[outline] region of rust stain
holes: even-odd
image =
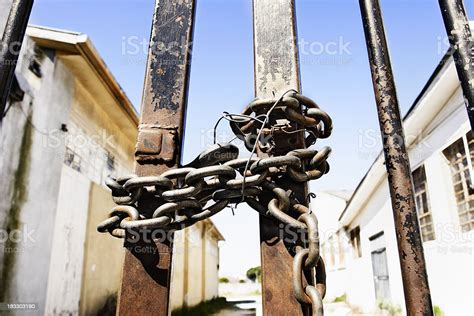
[[[190,47],[191,43],[187,40],[192,34],[191,26],[193,17],[193,0],[181,0],[179,1],[165,1],[161,4],[160,20],[166,21],[158,25],[152,35],[150,49],[153,56],[150,61],[150,85],[147,90],[151,97],[151,101],[154,106],[153,111],[161,109],[169,110],[172,113],[176,113],[180,107],[184,99],[183,90],[184,83],[187,77],[186,72],[190,59]]]

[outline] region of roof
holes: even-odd
[[[449,50],[443,57],[423,88],[403,118],[403,123],[406,135],[410,132],[414,133],[425,130],[428,125],[444,105],[443,98],[449,98],[452,94],[446,93],[442,98],[438,94],[448,91],[455,91],[459,84],[452,56]],[[370,195],[386,177],[386,171],[384,165],[383,151],[381,151],[367,172],[361,180],[339,218],[342,225],[348,225],[368,200],[366,197]],[[415,143],[415,140],[407,140],[406,148],[408,148]]]
[[[132,120],[136,126],[139,122],[137,113],[133,105],[103,60],[87,35],[82,33],[39,26],[35,26],[29,25],[25,34],[36,42],[40,46],[62,52],[68,55],[76,55],[81,57],[99,78],[111,95],[117,102],[128,117]]]
[[[343,200],[347,202],[350,200],[353,194],[353,191],[347,190],[331,190],[327,191],[322,191],[325,193],[334,196]]]
[[[209,218],[205,220],[206,225],[210,226],[209,227],[208,231],[212,233],[216,238],[217,241],[225,241],[225,239],[217,227],[214,223],[210,218]]]

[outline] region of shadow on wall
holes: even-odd
[[[94,315],[109,316],[115,316],[117,307],[118,295],[116,294],[112,294],[104,298],[103,305],[102,303],[101,307],[97,308],[98,312]],[[90,314],[86,312],[86,315],[88,315],[92,316],[94,314]]]

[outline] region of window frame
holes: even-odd
[[[423,242],[431,241],[436,239],[436,235],[435,228],[433,221],[433,215],[431,207],[430,198],[427,182],[426,172],[424,164],[423,164],[418,167],[412,171],[412,175],[414,191],[415,206],[416,208],[418,221]],[[424,228],[431,227],[429,230],[426,234]],[[420,202],[423,207],[423,210],[420,210]],[[422,198],[423,194],[425,195],[425,199]],[[417,175],[419,173],[421,177]],[[420,181],[418,184],[418,179]],[[422,222],[427,221],[424,223]]]
[[[354,259],[358,259],[362,257],[361,241],[360,234],[360,226],[355,227],[349,231],[350,240],[352,248],[353,257]]]
[[[473,163],[474,155],[472,154],[474,151],[469,148],[469,144],[471,141],[474,149],[474,137],[472,137],[471,131],[468,131],[445,148],[442,152],[450,169],[455,203],[456,205],[459,224],[462,233],[467,233],[474,230],[474,218],[471,218],[471,214],[474,214],[474,207],[470,207],[470,203],[474,203],[474,178]],[[459,142],[463,144],[460,150],[463,150],[464,155],[454,160],[453,154],[453,147]],[[466,159],[467,166],[462,163]],[[456,162],[459,166],[453,166]],[[462,200],[458,197],[462,195]],[[461,185],[461,188],[456,188]],[[462,220],[464,216],[466,219]],[[472,138],[469,141],[468,138]],[[459,180],[455,179],[459,177]]]

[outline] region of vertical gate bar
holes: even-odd
[[[360,0],[360,5],[376,101],[382,138],[392,204],[402,277],[403,282],[407,315],[432,315],[432,306],[421,237],[415,203],[411,178],[411,169],[405,144],[405,140],[389,53],[383,23],[379,0]]]
[[[141,115],[136,153],[135,173],[139,176],[158,175],[171,168],[176,168],[181,161],[182,147],[187,100],[195,10],[195,0],[176,1],[172,0],[156,0],[150,42],[141,109]],[[162,242],[146,240],[141,234],[137,241],[126,239],[125,244],[126,250],[117,315],[149,315],[168,316],[169,297],[173,243],[171,236]],[[140,213],[148,213],[156,208],[156,199],[146,196],[138,202]]]
[[[3,119],[3,116],[11,87],[13,81],[14,73],[17,62],[19,56],[22,43],[27,26],[34,0],[13,0],[12,5],[3,34],[0,49],[0,120],[0,124]]]
[[[255,96],[261,98],[277,98],[289,89],[300,90],[300,82],[298,58],[295,8],[293,0],[253,0],[254,38]],[[292,265],[293,259],[289,251],[290,245],[286,245],[280,237],[279,226],[267,218],[260,215],[260,235],[262,270],[262,285],[263,311],[264,315],[309,315],[309,307],[302,307],[295,298],[292,285]],[[303,183],[296,183],[286,177],[277,184],[281,187],[292,190],[299,201],[306,201],[307,185]],[[304,137],[303,133],[296,133],[293,141],[288,140],[288,146],[284,148],[276,148],[279,154],[284,155],[290,150],[304,147]],[[272,197],[267,195],[263,199],[265,205]],[[259,157],[269,156],[257,150]]]
[[[465,103],[472,131],[474,134],[474,47],[474,43],[471,34],[469,23],[462,0],[439,0],[439,2],[446,30],[450,43],[458,75],[464,95]]]

